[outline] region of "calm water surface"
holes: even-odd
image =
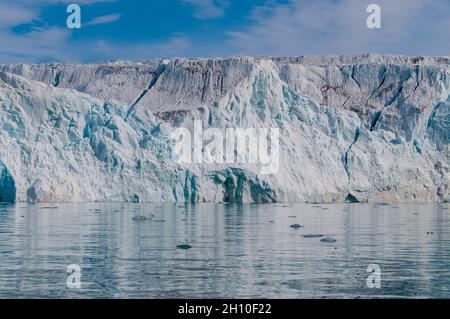
[[[248,298],[337,298],[397,297],[412,298],[427,297],[450,298],[450,213],[448,204],[432,205],[293,205],[166,205],[125,204],[32,205],[17,204],[13,205],[0,205],[0,298]],[[71,264],[78,264],[82,268],[81,289],[67,289],[67,266]],[[381,289],[368,289],[366,284],[368,264],[378,264],[381,268]],[[312,234],[330,236],[336,239],[336,243],[323,243],[319,237],[307,238]],[[193,248],[186,250],[176,248],[181,244],[189,244]],[[137,216],[146,216],[149,220],[132,220]],[[305,227],[296,229],[289,226],[297,223]]]

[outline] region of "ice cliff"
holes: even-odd
[[[365,55],[352,57],[330,56],[316,56],[273,58],[236,57],[221,59],[179,59],[144,62],[115,62],[83,65],[73,64],[25,64],[0,66],[0,202],[132,201],[137,202],[367,202],[432,202],[449,200],[450,154],[450,57],[413,57]],[[274,175],[261,175],[255,165],[176,164],[171,155],[173,144],[168,136],[178,127],[192,128],[194,120],[202,120],[204,128],[251,127],[278,127],[280,131],[280,170]]]

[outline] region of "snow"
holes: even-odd
[[[360,56],[313,56],[280,58],[264,57],[239,57],[215,59],[179,59],[142,62],[109,62],[85,65],[69,64],[25,64],[0,66],[0,201],[79,202],[106,201],[181,202],[341,202],[346,200],[370,202],[433,202],[449,200],[450,130],[450,57],[417,57],[364,55]],[[179,127],[193,130],[194,122],[201,120],[204,128],[280,128],[280,170],[275,174],[264,175],[256,164],[182,164],[173,160],[171,133]]]

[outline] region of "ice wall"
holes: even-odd
[[[6,185],[14,185],[15,199],[19,201],[75,201],[230,202],[300,202],[367,201],[428,202],[449,200],[450,128],[450,59],[446,57],[415,57],[365,55],[352,57],[330,56],[316,56],[273,58],[238,57],[219,59],[180,59],[143,62],[114,62],[85,65],[68,64],[0,65],[0,175],[8,174],[0,179],[0,199],[5,202]],[[202,120],[204,128],[251,127],[280,128],[280,169],[276,174],[263,175],[255,164],[176,164],[171,157],[172,145],[169,134],[179,127],[192,128],[195,120]]]

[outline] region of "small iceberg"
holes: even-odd
[[[321,242],[326,243],[334,243],[338,241],[335,238],[331,237],[326,237],[324,238],[323,239],[322,237]]]
[[[182,245],[177,245],[177,247],[178,249],[187,250],[192,248],[192,246],[188,244],[180,244]]]

